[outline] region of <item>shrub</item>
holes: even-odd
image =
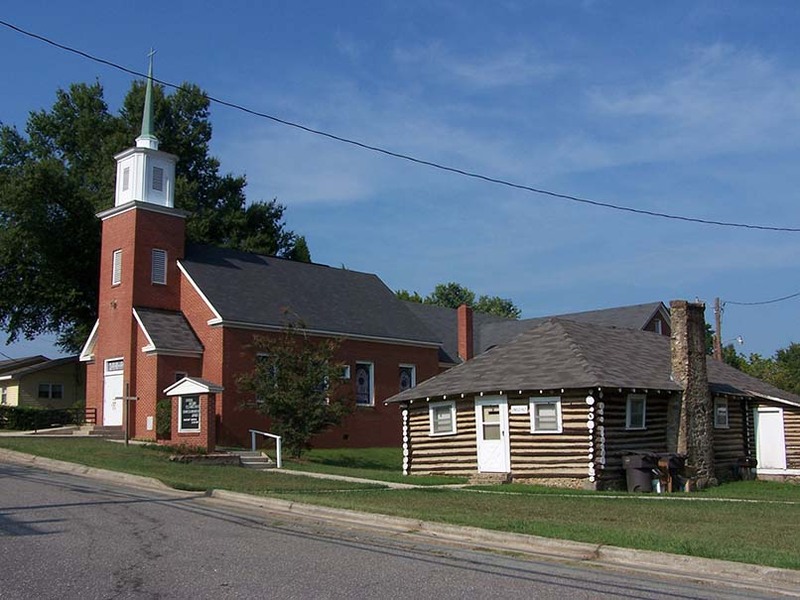
[[[156,410],[156,433],[157,439],[171,439],[171,433],[172,399],[161,399],[157,401]]]
[[[46,429],[51,427],[75,424],[80,425],[84,420],[84,409],[48,409],[12,406],[0,406],[0,429],[25,430]]]

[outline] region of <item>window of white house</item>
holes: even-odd
[[[399,389],[402,391],[415,387],[416,383],[416,369],[415,365],[405,364],[401,364],[399,367]]]
[[[123,170],[122,183],[122,190],[126,192],[129,188],[130,178],[130,168],[126,166]]]
[[[152,249],[152,258],[151,281],[155,284],[166,284],[167,251],[159,249]]]
[[[531,429],[531,433],[562,433],[561,397],[536,397],[530,399]]]
[[[63,384],[58,384],[40,383],[38,387],[38,397],[41,399],[63,399]]]
[[[112,285],[117,285],[121,283],[122,267],[122,250],[118,249],[113,252],[112,259]]]
[[[626,411],[626,429],[645,429],[646,425],[646,396],[643,394],[629,394],[627,398]]]
[[[5,387],[0,387],[0,405],[6,405],[8,401],[7,394],[7,388]]]
[[[153,171],[152,186],[153,190],[159,191],[163,191],[163,186],[164,172],[163,168],[159,167],[153,167]]]
[[[714,401],[714,428],[728,428],[729,426],[728,399],[716,398]]]
[[[369,362],[358,362],[355,369],[356,391],[356,404],[362,406],[370,406],[374,405],[374,374],[373,363]]]
[[[456,433],[456,410],[454,401],[448,401],[429,404],[430,432],[430,436],[445,435],[451,435]]]

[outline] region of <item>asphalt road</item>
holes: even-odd
[[[0,463],[0,599],[233,598],[339,598],[434,598],[443,600],[453,598],[754,598],[753,593],[606,571],[596,568],[524,559],[411,541],[402,536],[274,516],[257,509],[229,505],[197,495],[140,490],[74,476]]]

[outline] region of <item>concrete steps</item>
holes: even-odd
[[[267,470],[275,468],[276,466],[275,462],[262,452],[257,451],[255,452],[239,452],[240,465],[246,468],[257,470]]]
[[[493,485],[510,483],[512,479],[511,473],[475,473],[470,477],[469,482],[470,485]]]

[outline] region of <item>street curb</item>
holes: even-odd
[[[21,452],[0,448],[0,461],[19,465],[36,467],[61,473],[78,475],[100,480],[113,482],[134,487],[156,490],[162,492],[177,493],[202,496],[206,492],[186,492],[173,488],[154,478],[124,473],[91,467],[75,463],[26,454]]]
[[[306,504],[266,497],[261,497],[222,490],[213,490],[211,497],[227,502],[247,505],[275,513],[284,513],[318,520],[420,536],[466,545],[470,547],[522,553],[547,559],[566,560],[630,570],[649,575],[677,577],[708,584],[713,582],[800,596],[800,571],[712,559],[554,539],[530,535],[495,531],[465,526],[461,526]]]
[[[800,597],[800,571],[728,561],[562,540],[522,534],[432,522],[415,519],[320,506],[223,490],[214,490],[210,493],[177,491],[156,479],[86,466],[0,448],[0,461],[76,475],[174,494],[205,496],[227,503],[259,508],[272,513],[291,515],[322,522],[329,521],[356,527],[395,532],[402,535],[427,538],[482,549],[524,554],[551,560],[576,562],[631,571],[645,575],[674,577],[709,584],[714,582],[767,592],[775,592]]]

